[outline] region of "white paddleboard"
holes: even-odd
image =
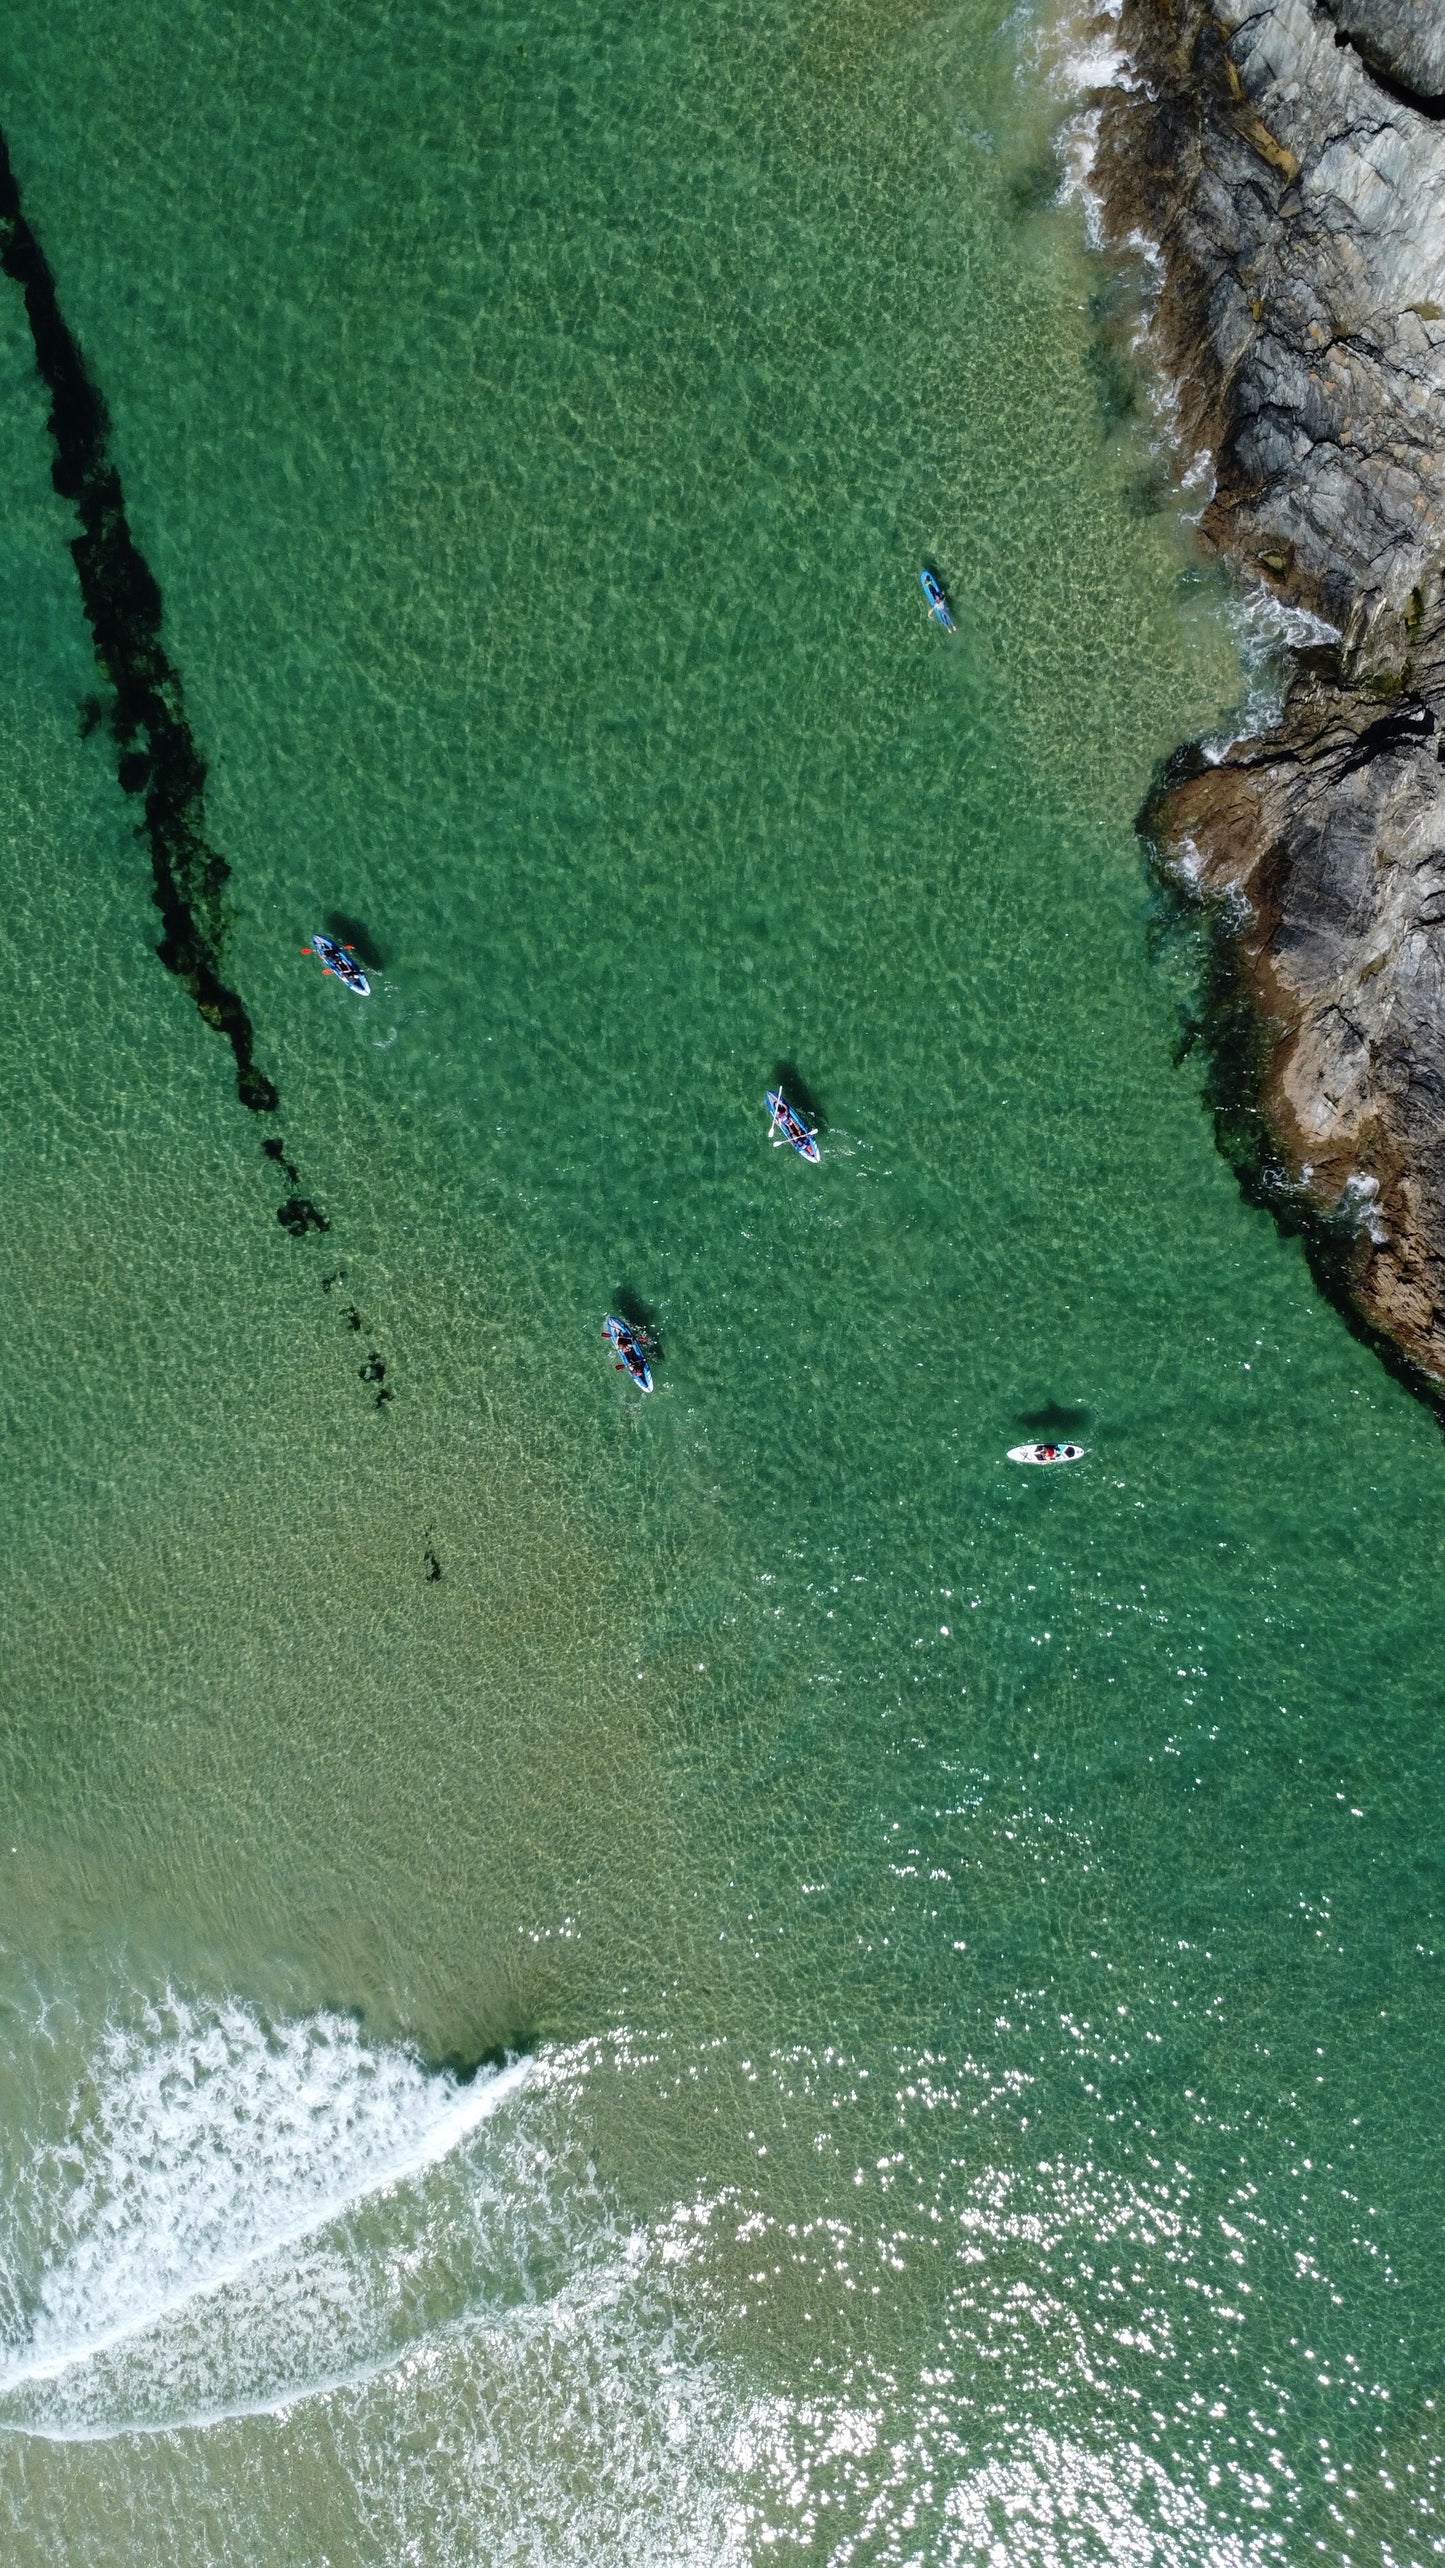
[[[1075,1443],[1028,1443],[1008,1449],[1007,1458],[1016,1464],[1051,1466],[1083,1459],[1087,1449]]]

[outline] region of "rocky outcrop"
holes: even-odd
[[[1333,634],[1296,653],[1279,722],[1210,760],[1198,751],[1178,759],[1147,817],[1162,862],[1213,908],[1227,951],[1220,976],[1251,1016],[1257,1175],[1290,1192],[1333,1246],[1333,1278],[1356,1311],[1432,1383],[1445,1382],[1445,119],[1445,14],[1405,0],[1123,0],[1117,25],[1131,68],[1103,104],[1094,177],[1115,239],[1142,232],[1161,254],[1149,332],[1177,392],[1184,452],[1207,454],[1213,484],[1201,538]]]
[[[1445,17],[1433,0],[1326,0],[1329,14],[1338,32],[1336,40],[1352,43],[1377,80],[1393,85],[1426,114],[1445,114]]]

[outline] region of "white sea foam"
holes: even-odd
[[[564,2289],[541,2304],[525,2304],[500,2312],[469,2312],[435,2325],[425,2340],[397,2345],[339,2370],[297,2374],[251,2396],[148,2416],[29,2417],[19,2430],[38,2440],[59,2443],[88,2443],[195,2434],[249,2420],[288,2420],[300,2409],[360,2393],[393,2374],[434,2371],[443,2355],[468,2339],[506,2331],[519,2341],[541,2329],[574,2331],[601,2300],[610,2299],[631,2276],[643,2249],[637,2238],[626,2241],[618,2255],[576,2287]]]
[[[1375,1245],[1384,1245],[1390,1236],[1379,1207],[1380,1182],[1373,1174],[1357,1171],[1351,1173],[1345,1181],[1340,1201],[1340,1209],[1356,1229],[1368,1236]]]
[[[1184,443],[1182,409],[1177,386],[1150,346],[1153,326],[1166,275],[1161,245],[1137,225],[1122,237],[1108,235],[1103,198],[1094,180],[1105,95],[1112,90],[1131,91],[1144,86],[1119,35],[1123,0],[1100,0],[1100,5],[1064,15],[1055,22],[1035,66],[1053,96],[1078,104],[1060,127],[1054,143],[1061,173],[1056,203],[1079,208],[1088,245],[1095,253],[1108,249],[1134,263],[1137,314],[1129,340],[1154,421],[1153,451],[1170,462],[1181,493],[1190,497],[1181,514],[1196,523],[1214,495],[1216,459],[1207,444],[1188,453]]]
[[[1101,6],[1067,10],[1038,31],[1031,45],[1022,48],[1020,69],[1061,102],[1077,103],[1076,111],[1063,124],[1054,143],[1061,171],[1057,202],[1080,206],[1090,247],[1100,249],[1104,242],[1103,204],[1092,182],[1102,116],[1101,95],[1111,89],[1132,87],[1135,77],[1118,29],[1123,0],[1104,0]]]
[[[735,2462],[737,2395],[679,2328],[678,2286],[705,2236],[711,2205],[681,2204],[649,2228],[621,2220],[604,2197],[586,2152],[585,2084],[600,2060],[626,2064],[628,2039],[578,2045],[465,2083],[329,2014],[269,2026],[238,2003],[210,2009],[172,1998],[107,2034],[0,2205],[0,2275],[10,2307],[29,2306],[28,2331],[13,2328],[0,2393],[0,2424],[12,2434],[91,2452],[86,2468],[119,2474],[134,2537],[155,2565],[189,2558],[170,2473],[196,2490],[223,2484],[229,2558],[258,2557],[248,2523],[273,2524],[286,2510],[267,2472],[339,2466],[367,2528],[368,2555],[389,2561],[586,2563],[626,2556],[636,2568],[742,2568],[747,2553]]]
[[[1284,648],[1295,649],[1314,647],[1340,640],[1340,628],[1304,607],[1282,599],[1260,581],[1242,591],[1235,610],[1240,623],[1243,649],[1262,659]]]
[[[1131,255],[1139,269],[1139,317],[1131,342],[1146,383],[1156,426],[1156,450],[1170,455],[1181,490],[1190,494],[1189,519],[1196,522],[1214,497],[1215,458],[1208,446],[1185,452],[1179,391],[1149,345],[1165,274],[1160,245],[1138,228],[1123,239],[1108,238],[1103,200],[1093,180],[1106,91],[1143,86],[1118,33],[1123,0],[1099,0],[1098,6],[1066,11],[1037,42],[1029,66],[1058,98],[1079,101],[1077,112],[1065,120],[1055,141],[1062,172],[1057,202],[1079,206],[1089,247]],[[1246,677],[1246,697],[1233,727],[1202,744],[1205,756],[1217,764],[1234,743],[1268,730],[1279,718],[1288,682],[1292,652],[1338,641],[1340,629],[1307,608],[1279,599],[1263,582],[1244,577],[1228,610]]]
[[[1245,701],[1232,728],[1201,743],[1205,759],[1217,765],[1235,743],[1268,731],[1279,720],[1289,679],[1292,653],[1340,640],[1339,628],[1307,609],[1282,600],[1260,580],[1242,580],[1229,601],[1228,612],[1246,679]]]
[[[767,2264],[780,2217],[752,2196],[709,2195],[627,2222],[609,2205],[588,2154],[598,2103],[592,2088],[652,2067],[651,2051],[623,2033],[544,2054],[529,2071],[463,2085],[329,2015],[268,2028],[246,2009],[169,2004],[108,2040],[34,2152],[30,2178],[0,2204],[0,2256],[37,2315],[14,2353],[3,2407],[9,2428],[73,2450],[52,2464],[124,2504],[128,2552],[156,2568],[189,2568],[196,2519],[223,2524],[226,2563],[266,2556],[275,2527],[338,2487],[349,2538],[387,2568],[603,2568],[740,2568],[772,2549],[845,2568],[966,2568],[995,2553],[1024,2568],[1252,2568],[1279,2549],[1218,2533],[1199,2492],[1109,2426],[1107,2398],[1096,2399],[1100,2439],[1070,2433],[1062,2414],[1082,2378],[1095,2394],[1087,2336],[1048,2278],[1063,2241],[1129,2241],[1131,2257],[1194,2252],[1189,2208],[1062,2164],[1033,2177],[983,2160],[962,2193],[943,2188],[961,2247],[932,2359],[915,2380],[857,2346],[845,2382],[823,2370],[790,2395],[772,2394],[706,2347],[700,2320],[740,2243]],[[1018,2326],[1025,2418],[1050,2382],[1056,2430],[1009,2429],[942,2385],[973,2376],[1006,2311]],[[823,2264],[869,2266],[870,2226],[848,2198],[818,2229]],[[1043,2265],[998,2302],[985,2282],[993,2246]],[[812,2093],[818,2064],[804,2047],[772,2063],[794,2105]],[[905,2084],[942,2103],[953,2091],[929,2053]],[[1011,2090],[1018,2072],[966,2064],[983,2100]]]
[[[325,2014],[271,2027],[238,2003],[207,2011],[171,1998],[133,2025],[109,2030],[85,2091],[72,2097],[64,2137],[41,2142],[11,2195],[3,2244],[9,2302],[32,2313],[28,2336],[7,2346],[0,2368],[0,2399],[69,2374],[163,2331],[199,2300],[231,2297],[258,2277],[297,2270],[296,2251],[396,2187],[417,2184],[515,2096],[532,2073],[526,2060],[466,2082],[431,2072],[405,2048],[369,2046],[349,2019]]]

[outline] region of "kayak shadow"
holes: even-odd
[[[663,1361],[663,1352],[658,1333],[660,1321],[654,1308],[626,1286],[622,1286],[613,1295],[611,1307],[613,1312],[624,1321],[637,1338],[652,1362]]]
[[[349,914],[331,910],[325,917],[325,932],[337,942],[352,949],[358,959],[367,970],[381,972],[387,970],[387,957],[377,940],[363,921]]]
[[[792,1061],[779,1061],[774,1066],[770,1084],[775,1091],[780,1091],[789,1103],[802,1117],[806,1124],[819,1133],[827,1129],[827,1117],[821,1103]]]
[[[1083,1407],[1049,1402],[1040,1408],[1016,1414],[1013,1424],[1032,1436],[1045,1440],[1066,1441],[1080,1437],[1090,1423],[1090,1413]]]

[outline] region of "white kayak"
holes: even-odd
[[[1049,1466],[1072,1462],[1083,1458],[1087,1449],[1075,1443],[1027,1443],[1008,1449],[1007,1458],[1017,1464]]]

